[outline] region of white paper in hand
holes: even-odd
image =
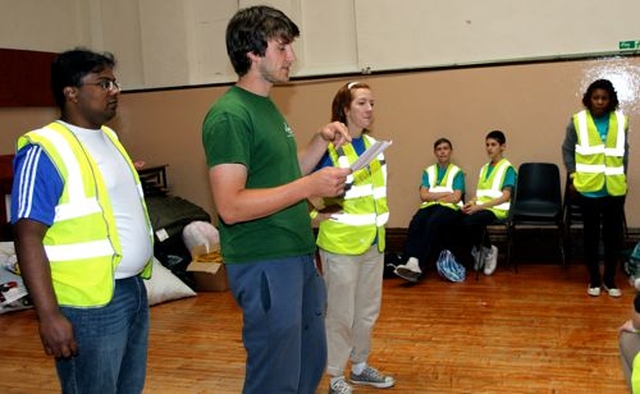
[[[385,150],[391,145],[392,145],[392,141],[378,141],[367,149],[351,166],[352,171],[354,172],[363,168],[373,161],[377,156]]]

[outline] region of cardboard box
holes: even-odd
[[[210,261],[204,258],[209,252],[206,245],[200,245],[191,248],[192,261],[187,268],[187,272],[192,272],[194,278],[196,290],[205,292],[224,291],[228,289],[228,284],[226,270],[223,262],[221,258],[216,261]],[[219,246],[215,245],[217,249],[213,249],[219,251]]]

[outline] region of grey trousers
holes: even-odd
[[[366,362],[370,352],[372,330],[380,312],[384,263],[384,255],[377,250],[375,245],[362,255],[337,255],[320,249],[324,277],[327,290],[327,311],[325,320],[327,337],[328,353],[327,373],[333,376],[342,376],[349,358],[354,363]]]
[[[625,379],[629,387],[631,388],[631,375],[633,367],[633,361],[640,351],[640,334],[627,332],[621,332],[619,338],[619,344],[622,367],[625,375]]]

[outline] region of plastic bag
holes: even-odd
[[[452,282],[463,282],[466,277],[466,270],[464,266],[456,261],[455,257],[450,251],[445,249],[440,254],[437,260],[436,265],[438,273],[444,278]]]

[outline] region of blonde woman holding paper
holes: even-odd
[[[380,311],[382,287],[385,240],[385,225],[388,221],[387,192],[387,171],[384,156],[381,150],[374,159],[361,169],[354,171],[347,179],[347,187],[343,196],[323,200],[325,208],[322,213],[317,241],[323,268],[323,274],[328,293],[328,304],[326,318],[328,353],[327,371],[330,376],[329,393],[352,393],[352,384],[368,385],[379,388],[390,388],[396,383],[392,377],[384,375],[367,363],[371,348],[371,333]],[[347,125],[352,141],[336,149],[331,143],[319,167],[330,166],[352,168],[360,156],[377,142],[368,132],[373,120],[374,97],[370,88],[366,83],[352,82],[341,87],[335,95],[332,106],[332,121],[339,121]],[[351,370],[348,381],[343,373],[350,358]]]

